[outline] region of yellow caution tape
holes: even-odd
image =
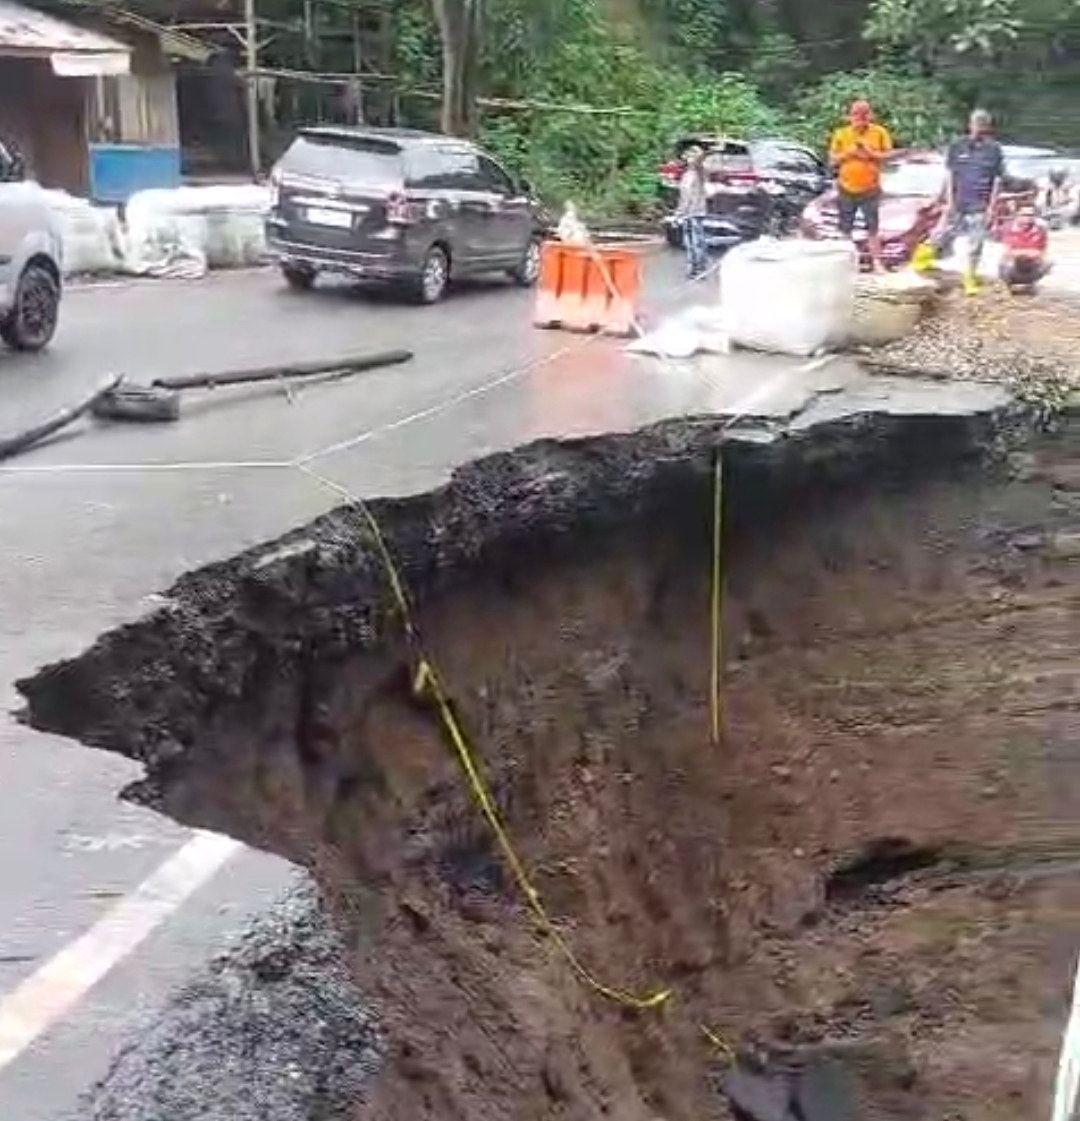
[[[722,552],[723,496],[723,470],[722,449],[718,447],[716,455],[713,494],[713,539],[710,590],[711,641],[710,660],[710,716],[712,743],[718,746],[721,738],[722,716],[721,700],[722,682],[722,645],[723,575]]]
[[[652,1010],[664,1005],[672,996],[670,989],[639,996],[607,985],[600,981],[582,964],[555,925],[512,842],[486,785],[473,751],[454,714],[446,689],[431,662],[421,653],[414,674],[413,685],[416,695],[429,695],[436,703],[441,721],[469,785],[473,797],[492,830],[505,861],[541,928],[551,939],[579,979],[599,994],[623,1006],[637,1010]],[[367,504],[339,484],[304,465],[300,468],[323,485],[345,498],[359,509],[371,531],[388,576],[393,596],[410,640],[419,641],[404,585],[378,523]]]
[[[473,797],[493,833],[503,857],[542,931],[549,937],[577,977],[597,994],[622,1006],[639,1011],[657,1010],[669,1003],[675,994],[669,988],[640,996],[603,983],[584,966],[555,925],[514,846],[486,784],[476,756],[455,716],[446,688],[431,661],[421,652],[418,656],[412,683],[415,695],[435,700],[442,725],[469,785]],[[380,526],[367,504],[341,485],[303,464],[299,469],[358,508],[372,533],[408,637],[414,644],[419,642],[404,584]],[[713,679],[712,683],[714,740],[719,741],[722,568],[721,563],[722,486],[722,462],[718,450],[714,485],[714,542],[712,576]],[[703,1023],[699,1029],[713,1050],[731,1064],[737,1061],[737,1055],[719,1033]]]

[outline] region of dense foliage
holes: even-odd
[[[967,110],[977,103],[992,109],[1008,137],[1023,142],[1080,145],[1080,118],[1070,109],[1080,85],[1080,0],[789,0],[398,0],[396,6],[397,67],[404,83],[430,87],[440,74],[440,37],[430,6],[477,5],[483,12],[474,86],[481,97],[529,102],[528,107],[486,107],[470,126],[550,196],[574,197],[600,210],[640,208],[654,197],[656,167],[670,141],[684,130],[704,129],[751,135],[786,133],[820,147],[853,98],[867,96],[903,145],[937,143],[960,125]],[[609,112],[576,112],[551,106],[588,106]]]
[[[977,103],[993,110],[1001,132],[1012,141],[1080,147],[1080,0],[294,0],[255,0],[260,17],[273,27],[260,58],[266,66],[340,74],[352,70],[354,59],[350,30],[355,21],[388,22],[389,55],[378,47],[381,79],[364,92],[364,106],[379,120],[392,116],[405,124],[477,133],[554,198],[573,197],[596,209],[642,207],[654,198],[656,168],[674,137],[687,130],[704,129],[744,134],[787,134],[821,147],[853,97],[867,96],[902,144],[935,143],[962,125],[966,112]],[[325,87],[301,81],[290,85],[276,122],[286,133],[297,120],[344,110],[332,79]],[[205,18],[228,0],[126,0],[151,18]],[[446,97],[447,74],[465,96]],[[606,112],[572,112],[569,105]]]

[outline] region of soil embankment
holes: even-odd
[[[661,1010],[632,1012],[588,989],[532,920],[472,799],[432,706],[411,689],[416,651],[404,638],[373,539],[356,511],[338,511],[280,542],[184,578],[155,615],[105,637],[87,654],[22,683],[31,723],[143,761],[148,777],[129,793],[184,822],[226,832],[310,867],[345,938],[353,977],[378,1008],[389,1046],[384,1067],[354,1108],[365,1121],[538,1121],[545,1118],[689,1121],[724,1116],[703,1024],[738,1048],[787,1054],[841,1053],[855,1072],[868,1116],[1016,1118],[1046,1111],[1080,915],[1080,731],[1075,646],[1080,585],[1080,465],[1075,426],[1006,461],[973,457],[991,436],[984,419],[859,419],[767,445],[726,448],[723,743],[709,742],[710,469],[717,426],[689,421],[626,436],[539,446],[472,465],[434,495],[372,505],[411,592],[422,642],[446,683],[514,842],[555,922],[578,957],[606,985],[676,994]]]

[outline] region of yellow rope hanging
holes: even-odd
[[[722,622],[723,600],[722,529],[723,519],[723,470],[722,449],[718,448],[716,454],[713,491],[713,531],[710,585],[710,718],[711,738],[714,745],[719,745],[721,739],[722,721],[722,708],[721,699],[722,687],[723,631]]]
[[[430,660],[421,651],[412,685],[416,694],[429,696],[435,702],[441,722],[468,783],[475,802],[491,828],[504,859],[540,927],[552,941],[579,979],[600,995],[625,1007],[640,1011],[656,1009],[667,1003],[672,995],[671,990],[659,990],[650,994],[638,995],[605,984],[596,978],[579,960],[549,915],[507,831],[485,782],[477,759],[453,712],[447,691]],[[391,586],[392,594],[409,638],[416,643],[419,639],[402,579],[378,523],[367,504],[339,484],[304,465],[300,469],[324,486],[345,498],[359,509],[371,532]]]

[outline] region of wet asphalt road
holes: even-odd
[[[339,288],[302,297],[285,292],[272,271],[214,276],[202,282],[145,282],[69,290],[55,346],[39,357],[0,354],[0,433],[10,432],[69,402],[112,372],[139,379],[344,355],[402,345],[416,350],[413,364],[299,389],[291,401],[280,387],[200,393],[189,399],[182,423],[165,428],[85,426],[21,458],[0,476],[0,691],[6,710],[17,701],[11,682],[44,662],[77,652],[103,630],[122,621],[184,571],[285,531],[334,505],[337,497],[297,470],[255,466],[346,443],[318,466],[354,490],[369,495],[423,489],[442,478],[449,466],[497,445],[566,427],[604,427],[611,415],[632,421],[620,400],[626,358],[618,346],[530,328],[531,296],[500,282],[468,289],[435,308],[416,309]],[[136,770],[121,760],[36,734],[0,718],[0,984],[1,1000],[143,881],[185,841],[186,832],[150,814],[118,803],[116,795]],[[247,852],[232,860],[38,1041],[0,1071],[0,1115],[27,1121],[58,1121],[105,1067],[119,1040],[250,914],[275,899],[289,878],[288,869],[271,858]],[[657,307],[679,278],[675,261],[650,270]]]

